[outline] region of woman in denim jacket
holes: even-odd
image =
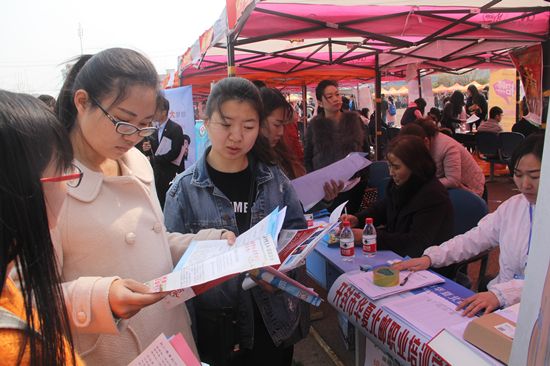
[[[179,232],[196,232],[206,227],[223,228],[242,233],[268,215],[274,208],[287,206],[284,228],[306,228],[301,205],[288,179],[274,163],[272,153],[266,140],[259,132],[265,118],[259,91],[250,81],[239,78],[227,78],[215,84],[207,103],[207,117],[205,123],[212,145],[196,163],[176,178],[167,195],[165,210],[165,222],[169,230]],[[309,317],[307,304],[282,292],[276,292],[266,286],[259,286],[247,291],[242,290],[242,273],[196,297],[193,302],[196,317],[197,343],[202,360],[213,365],[290,365],[292,361],[293,344],[307,335]]]

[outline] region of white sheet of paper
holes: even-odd
[[[438,333],[443,329],[461,323],[467,323],[471,319],[461,316],[462,312],[455,310],[456,305],[445,299],[430,291],[426,291],[422,293],[386,304],[384,307],[408,322],[414,324],[415,327],[430,338],[434,337]]]
[[[480,119],[476,114],[472,114],[466,121],[466,123],[473,123],[479,120]]]
[[[349,201],[346,201],[344,202],[335,208],[329,217],[329,223],[334,223],[338,222],[339,219],[342,214],[342,212]]]
[[[172,142],[172,140],[170,138],[166,137],[162,137],[158,147],[155,153],[156,156],[163,155],[169,152],[171,148]]]
[[[347,182],[355,173],[371,164],[369,160],[365,158],[359,153],[351,153],[345,158],[325,167],[293,180],[291,182],[296,192],[306,211],[310,209],[322,199],[325,195],[323,187],[324,183],[332,180],[337,181],[341,180]]]
[[[349,275],[348,277],[351,283],[371,299],[376,300],[399,293],[413,290],[435,284],[445,282],[444,279],[431,272],[426,270],[415,272],[409,276],[405,285],[403,286],[398,285],[390,287],[382,287],[378,286],[373,283],[373,275],[372,271],[366,272],[359,272]],[[404,279],[408,275],[409,271],[400,271],[400,284]]]
[[[160,334],[138,357],[131,362],[128,366],[185,366],[185,364],[177,353],[164,334]]]

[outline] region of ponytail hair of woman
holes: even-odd
[[[65,171],[71,164],[73,156],[72,149],[67,132],[55,117],[42,102],[28,95],[18,94],[0,90],[0,166],[5,168],[0,177],[0,284],[3,291],[8,272],[8,266],[15,260],[17,274],[21,281],[21,291],[23,295],[27,329],[20,342],[19,359],[20,364],[24,354],[30,354],[30,365],[69,365],[75,362],[74,350],[70,334],[70,328],[57,269],[55,252],[50,235],[46,205],[40,179],[45,169],[51,164],[60,172]],[[36,311],[32,311],[34,302]]]
[[[56,111],[59,119],[70,132],[73,128],[76,120],[77,112],[74,102],[74,95],[76,91],[82,89],[86,91],[89,96],[100,102],[107,96],[115,96],[112,106],[123,100],[126,96],[129,88],[136,85],[150,87],[158,90],[158,78],[156,70],[150,61],[144,56],[133,50],[121,48],[111,48],[94,55],[84,55],[80,57],[71,69],[63,85],[57,100]],[[108,109],[111,106],[104,106]]]

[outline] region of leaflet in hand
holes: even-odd
[[[338,181],[340,180],[346,182],[358,171],[368,166],[372,163],[360,153],[351,153],[343,159],[306,175],[293,180],[291,182],[296,192],[306,211],[310,209],[322,199],[325,195],[323,185],[331,180]]]
[[[404,286],[399,285],[388,287],[384,287],[378,286],[373,283],[373,271],[352,273],[348,277],[350,282],[367,296],[373,300],[377,300],[388,296],[436,284],[446,282],[443,278],[427,270],[415,272],[410,275],[405,283],[403,282],[405,278],[411,272],[407,271],[401,271],[399,284],[404,283]]]
[[[286,210],[275,210],[253,227],[238,237],[234,245],[230,246],[225,240],[199,241],[192,243],[172,273],[163,276],[146,283],[154,292],[171,291],[194,286],[229,275],[248,271],[252,269],[272,265],[280,264],[274,239],[278,236],[280,228],[280,215],[284,217]]]
[[[182,335],[179,333],[169,339],[163,334],[160,334],[138,357],[131,362],[128,366],[200,366],[201,363],[194,354]]]

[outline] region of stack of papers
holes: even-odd
[[[426,270],[415,272],[408,277],[409,271],[401,271],[399,284],[403,283],[404,279],[408,276],[406,283],[402,286],[398,285],[390,287],[382,287],[378,286],[373,283],[373,272],[357,272],[348,276],[349,281],[358,289],[362,291],[365,295],[373,300],[377,300],[388,296],[428,286],[445,282],[443,278],[433,273]]]
[[[128,366],[201,366],[201,362],[196,357],[182,335],[179,333],[172,337],[168,338],[163,334],[161,334],[135,359]]]

